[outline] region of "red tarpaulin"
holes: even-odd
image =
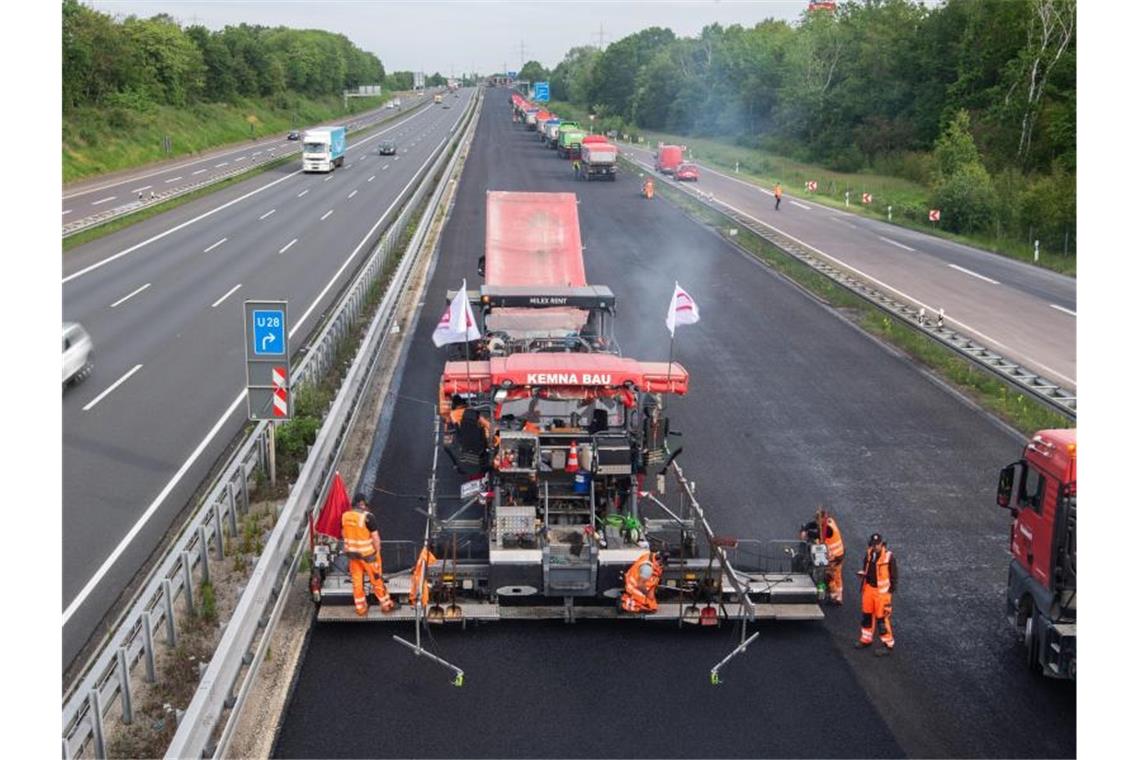
[[[538,286],[547,285],[580,287],[586,285],[578,219],[577,198],[573,193],[544,193],[493,191],[487,193],[485,253],[486,284],[498,286]]]
[[[335,476],[315,528],[317,533],[339,539],[342,538],[342,515],[351,509],[351,502],[341,476],[338,471]]]

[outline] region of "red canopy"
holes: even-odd
[[[573,388],[598,390],[620,388],[628,381],[642,391],[674,393],[680,395],[687,393],[689,377],[687,370],[680,363],[642,362],[609,354],[534,353],[514,355],[476,362],[456,361],[446,363],[441,381],[441,391],[446,394],[488,392],[494,387],[503,387],[505,383],[513,388],[553,387],[565,390]]]
[[[542,193],[494,191],[487,193],[485,253],[486,284],[497,286],[540,286],[545,285],[581,287],[586,285],[576,197],[573,193]]]
[[[351,503],[341,475],[336,472],[324,504],[315,527],[316,532],[325,535],[338,539],[342,538],[342,515],[351,509]]]

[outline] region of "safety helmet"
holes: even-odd
[[[875,532],[871,535],[868,542],[868,546],[874,546],[883,543],[883,538],[880,533]]]

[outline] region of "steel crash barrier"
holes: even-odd
[[[747,216],[707,193],[685,186],[671,186],[724,217],[738,227],[746,229],[795,259],[817,271],[872,305],[890,314],[1004,382],[1016,391],[1027,394],[1054,411],[1072,420],[1077,418],[1077,398],[1075,390],[1063,388],[1023,366],[1005,357],[967,335],[949,328],[941,314],[927,313],[925,309],[890,296],[809,245],[779,232],[765,223]],[[623,156],[620,160],[625,161],[634,171],[651,171],[648,167]]]
[[[447,183],[441,180],[433,187],[431,178],[450,176],[459,155],[458,145],[469,140],[482,95],[472,98],[448,141],[440,145],[408,184],[391,210],[401,209],[396,219],[390,223],[306,350],[294,372],[295,388],[322,376],[336,356],[337,347],[365,307],[368,291],[383,273],[404,232],[427,199],[420,225],[386,290],[373,321],[284,508],[257,563],[186,714],[178,714],[179,728],[167,756],[198,757],[220,754],[228,742],[245,690],[263,655],[266,642],[283,606],[282,586],[299,563],[304,514],[325,494],[360,398],[380,354],[377,349],[388,334],[398,300],[426,234],[426,228]],[[156,646],[176,647],[178,635],[175,607],[181,599],[193,608],[196,582],[208,581],[211,553],[216,561],[224,557],[226,535],[237,536],[239,515],[249,508],[250,480],[255,470],[267,466],[269,423],[261,421],[246,435],[162,560],[158,562],[85,669],[65,693],[62,712],[62,756],[67,760],[84,756],[106,757],[105,721],[116,714],[128,725],[133,719],[131,678],[141,676],[148,683],[156,682]],[[223,713],[228,713],[219,741],[214,741]],[[253,652],[254,636],[260,632],[262,644]]]

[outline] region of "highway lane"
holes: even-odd
[[[363,257],[362,245],[439,144],[449,137],[472,92],[466,91],[450,110],[430,105],[384,132],[397,138],[397,156],[376,156],[376,136],[351,142],[345,166],[330,174],[301,174],[295,166],[283,166],[269,173],[82,247],[64,257],[64,319],[83,322],[95,342],[95,371],[82,385],[66,390],[63,400],[64,488],[64,661],[70,661],[153,550],[245,419],[242,331],[242,301],[251,298],[284,298],[290,301],[291,340],[295,351]]]
[[[145,204],[152,197],[161,198],[168,194],[250,165],[294,154],[300,150],[300,141],[288,141],[284,135],[275,135],[245,144],[212,150],[198,156],[123,171],[74,183],[64,189],[62,201],[62,223],[66,225],[106,211],[139,204],[140,195]],[[346,124],[350,132],[362,129],[392,115],[395,111],[382,107],[328,124]],[[405,110],[431,95],[425,94],[417,97],[404,97],[402,105]]]
[[[761,625],[759,641],[724,670],[725,685],[710,687],[707,670],[731,650],[733,634],[637,624],[506,624],[435,630],[427,646],[468,671],[463,689],[449,686],[447,672],[397,645],[388,626],[329,624],[315,626],[279,735],[275,756],[553,757],[932,756],[1075,756],[1076,691],[1073,685],[1040,681],[1028,673],[1003,615],[1008,517],[992,504],[997,471],[1020,451],[1016,437],[899,357],[666,203],[641,201],[634,177],[611,183],[573,183],[570,169],[510,120],[504,92],[491,89],[406,359],[389,427],[378,434],[379,464],[372,502],[385,540],[418,540],[424,525],[414,495],[425,493],[431,458],[431,406],[444,358],[429,340],[447,289],[475,276],[486,189],[578,192],[588,279],[614,288],[618,305],[617,335],[626,355],[662,361],[669,353],[664,319],[674,279],[679,279],[701,306],[702,322],[677,329],[677,356],[692,373],[691,395],[670,403],[670,417],[683,435],[685,472],[696,481],[714,527],[724,535],[786,539],[823,502],[838,516],[848,549],[845,604],[819,624]],[[855,564],[870,532],[882,531],[899,557],[901,580],[895,603],[898,650],[888,659],[852,649],[859,627]],[[445,472],[440,492],[452,493],[458,484]]]
[[[1069,388],[1076,388],[1076,279],[1002,256],[821,205],[802,198],[786,196],[777,213],[770,191],[701,164],[701,179],[693,188],[713,195],[715,199],[801,241],[880,284],[880,288],[932,312],[943,309],[951,326],[976,337],[994,350]],[[623,145],[622,150],[651,172],[654,161],[650,150]],[[658,181],[673,181],[657,174]]]

